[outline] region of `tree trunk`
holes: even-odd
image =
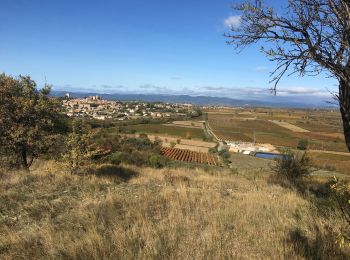
[[[340,110],[342,118],[343,124],[343,128],[344,132],[345,142],[350,153],[350,80],[346,81],[341,81],[340,84],[340,91],[339,96]]]
[[[28,172],[30,167],[33,162],[34,158],[34,154],[31,152],[29,152],[27,148],[23,146],[21,152],[22,166],[25,171]]]
[[[27,149],[24,147],[22,147],[21,156],[22,161],[22,165],[23,169],[27,172],[29,172],[29,167],[27,161]]]

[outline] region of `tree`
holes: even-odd
[[[92,148],[91,143],[92,137],[92,133],[88,127],[83,121],[79,120],[74,120],[72,126],[72,132],[68,134],[66,138],[66,143],[65,141],[67,151],[64,155],[64,159],[68,164],[71,173],[77,173],[78,169],[85,163],[91,159],[95,150]]]
[[[242,12],[239,26],[232,26],[230,33],[224,34],[228,39],[227,43],[241,49],[249,45],[262,41],[268,44],[268,48],[261,47],[261,51],[267,55],[271,61],[277,62],[277,67],[271,74],[274,85],[272,90],[276,93],[276,88],[281,78],[290,70],[290,75],[296,73],[302,75],[317,75],[326,71],[339,82],[339,90],[333,95],[339,105],[342,118],[346,145],[350,152],[350,0],[289,0],[285,13],[277,12],[271,7],[266,6],[262,0],[257,0],[253,2],[247,1],[234,7],[234,9]]]
[[[291,151],[292,150],[287,150],[282,153],[282,157],[276,160],[274,165],[271,166],[271,169],[278,175],[282,177],[286,177],[288,180],[293,181],[297,180],[302,177],[308,176],[312,171],[311,160],[307,153],[305,152],[300,153]]]
[[[308,145],[308,140],[306,139],[303,139],[299,140],[297,147],[297,149],[302,150],[307,150],[309,143]]]
[[[61,105],[57,100],[49,96],[50,91],[50,87],[46,86],[39,91],[34,81],[29,76],[20,76],[17,78],[0,74],[0,153],[1,161],[11,166],[20,167],[28,171],[34,159],[43,153],[47,152],[54,143],[58,133],[55,127],[56,123],[60,121],[61,113]]]

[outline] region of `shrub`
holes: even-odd
[[[151,167],[156,168],[164,168],[162,167],[166,166],[166,162],[167,162],[165,157],[157,154],[151,154],[148,159],[148,162]]]
[[[311,160],[307,153],[306,152],[300,153],[294,152],[289,150],[284,152],[283,151],[283,155],[281,159],[276,159],[275,163],[276,164],[272,165],[272,170],[277,174],[290,180],[295,180],[308,175],[312,172],[311,167]]]
[[[302,139],[300,140],[299,141],[297,147],[297,149],[302,150],[307,150],[308,146],[308,140],[306,139]]]
[[[145,152],[133,151],[132,152],[128,159],[130,159],[126,162],[129,164],[133,164],[137,166],[141,166],[144,165],[147,160],[147,156]]]
[[[229,161],[229,159],[231,156],[228,150],[224,149],[220,151],[219,150],[219,154],[225,163],[228,163]]]
[[[211,153],[216,153],[217,152],[217,148],[216,147],[213,147],[209,148],[208,152]]]
[[[139,136],[139,138],[144,139],[148,139],[148,138],[147,134],[143,133],[142,132]]]
[[[331,189],[336,199],[341,210],[343,216],[349,225],[350,225],[350,185],[349,181],[343,181],[345,180],[340,181],[335,176],[334,179],[331,184]],[[339,242],[340,246],[346,246],[350,249],[350,234],[349,230],[344,230],[339,238]]]
[[[121,152],[116,152],[112,154],[111,154],[109,158],[110,163],[114,165],[119,165],[123,160],[123,153]]]

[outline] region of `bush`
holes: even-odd
[[[216,147],[213,147],[209,148],[208,152],[211,153],[216,153],[217,152],[217,148]]]
[[[331,190],[335,197],[341,210],[343,216],[349,225],[350,225],[350,185],[349,181],[341,180],[341,181],[335,177],[334,176],[334,180],[331,183]],[[340,241],[339,241],[341,246],[345,246],[350,247],[350,231],[345,229],[345,233],[344,230],[342,235],[341,233]]]
[[[167,165],[166,164],[167,161],[165,157],[157,154],[153,154],[149,156],[148,161],[149,165],[154,168],[162,168]]]
[[[290,180],[296,180],[302,177],[307,176],[312,172],[311,167],[311,160],[307,153],[306,152],[300,153],[295,152],[291,151],[284,151],[281,159],[276,159],[275,163],[272,167],[272,170],[277,174]]]
[[[300,140],[299,141],[297,147],[297,149],[302,150],[307,150],[308,146],[308,140],[306,139],[302,139]]]
[[[123,153],[121,152],[116,152],[112,154],[111,154],[109,158],[110,163],[114,165],[119,165],[123,160]]]
[[[225,163],[229,163],[230,162],[229,159],[231,156],[228,150],[224,149],[220,151],[219,154]]]
[[[187,132],[185,138],[188,139],[192,139],[192,134],[189,132]]]
[[[140,166],[144,165],[147,160],[147,154],[145,152],[133,151],[132,152],[130,156],[129,156],[127,161],[126,162],[126,163],[131,164],[133,164],[137,166]]]

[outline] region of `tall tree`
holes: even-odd
[[[16,78],[0,73],[0,158],[2,162],[6,161],[7,163],[11,162],[11,166],[18,166],[28,171],[34,159],[42,153],[46,152],[54,143],[56,135],[55,123],[59,121],[61,106],[57,100],[49,96],[50,91],[50,87],[46,86],[39,91],[35,82],[26,76],[20,76]]]
[[[268,6],[261,0],[247,1],[232,7],[241,13],[239,26],[232,26],[231,31],[225,35],[228,39],[227,43],[239,49],[263,41],[269,48],[260,48],[271,60],[277,62],[277,67],[272,73],[273,90],[276,94],[276,88],[281,78],[289,71],[288,75],[296,73],[302,75],[317,75],[325,71],[339,82],[339,90],[333,94],[339,104],[342,119],[346,145],[350,152],[350,0],[289,0],[285,12],[276,12],[273,8]]]

